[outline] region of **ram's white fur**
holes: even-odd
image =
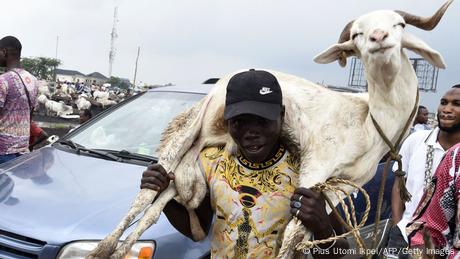
[[[46,111],[47,114],[51,115],[55,115],[59,116],[72,114],[73,113],[73,109],[71,106],[65,105],[65,103],[61,101],[62,102],[58,102],[51,100],[50,100],[43,94],[41,94],[37,99],[39,103],[44,104]]]
[[[80,95],[79,95],[77,100],[75,102],[76,107],[77,105],[78,110],[81,110],[90,109],[91,105],[91,102],[86,98],[88,98],[87,95],[83,94],[82,94]]]
[[[93,94],[93,98],[97,101],[99,100],[97,99],[109,99],[109,92],[96,90]]]
[[[38,93],[41,94],[46,95],[48,97],[52,96],[51,95],[51,94],[48,84],[46,80],[39,80],[39,82]]]
[[[422,41],[406,33],[399,24],[405,22],[402,16],[392,11],[377,11],[362,16],[354,21],[351,27],[351,35],[357,35],[354,39],[348,38],[344,41],[330,47],[315,58],[317,63],[327,63],[339,60],[344,66],[344,56],[355,55],[361,58],[364,64],[368,81],[369,94],[343,94],[331,91],[301,78],[270,70],[278,78],[283,92],[283,100],[286,110],[283,132],[299,151],[301,165],[300,185],[307,188],[333,177],[348,179],[361,186],[373,177],[378,161],[389,149],[371,121],[371,114],[380,125],[384,133],[394,143],[400,135],[416,104],[417,79],[410,62],[402,48],[407,48],[421,55],[433,65],[443,68],[444,64],[441,56]],[[195,162],[200,150],[205,146],[224,145],[232,153],[236,146],[227,132],[223,116],[226,86],[233,73],[222,78],[204,100],[190,110],[177,117],[166,130],[159,151],[160,162],[166,170],[175,172],[175,182],[169,186],[147,210],[135,229],[118,249],[112,254],[121,235],[135,216],[151,203],[156,195],[155,191],[143,189],[136,198],[130,211],[113,232],[103,240],[87,258],[122,258],[147,227],[156,222],[165,204],[174,197],[189,209],[191,222],[196,222],[197,218],[193,211],[201,202],[206,192],[206,183]],[[294,218],[286,227],[279,258],[290,258],[298,242],[303,239],[309,239],[311,234]],[[203,238],[204,234],[199,224],[192,224],[192,229],[195,239]],[[446,9],[451,0],[444,5]]]

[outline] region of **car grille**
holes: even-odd
[[[46,243],[42,241],[26,237],[12,233],[6,231],[0,230],[0,257],[4,256],[14,258],[29,258],[33,259],[38,258],[39,255]]]

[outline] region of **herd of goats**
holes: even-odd
[[[47,116],[55,116],[60,117],[74,114],[74,111],[81,111],[87,109],[89,110],[96,109],[102,110],[112,106],[122,101],[130,94],[122,90],[114,90],[101,86],[94,86],[86,91],[77,91],[77,90],[74,84],[65,84],[67,83],[60,84],[54,89],[52,89],[47,81],[41,80],[39,85],[38,94],[38,112],[46,115]]]

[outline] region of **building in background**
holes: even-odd
[[[79,82],[85,82],[86,80],[86,75],[78,71],[74,70],[56,69],[56,81],[63,82],[69,82],[76,83],[78,79]]]
[[[102,74],[98,72],[94,72],[87,75],[86,76],[86,81],[84,81],[88,84],[91,84],[102,85],[108,82],[108,78]]]
[[[81,83],[92,84],[102,85],[108,81],[108,78],[106,77],[102,74],[98,72],[94,72],[86,75],[80,72],[75,70],[57,69],[56,70],[56,81],[63,82],[76,83],[77,81]]]

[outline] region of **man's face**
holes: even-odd
[[[260,163],[270,158],[276,151],[281,131],[282,119],[281,114],[278,119],[273,121],[255,115],[247,114],[243,114],[227,120],[229,132],[233,139],[237,144],[240,151],[244,156],[248,160],[255,163]]]
[[[437,117],[438,121],[438,125],[441,130],[449,132],[453,132],[460,131],[460,88],[452,88],[441,98],[439,107],[438,108],[438,115]]]
[[[82,111],[80,114],[79,120],[80,124],[82,124],[87,121],[89,120],[88,116],[86,116]]]
[[[419,112],[416,118],[416,123],[425,124],[427,124],[428,120],[429,113],[427,109],[423,108],[422,107],[419,111]]]

